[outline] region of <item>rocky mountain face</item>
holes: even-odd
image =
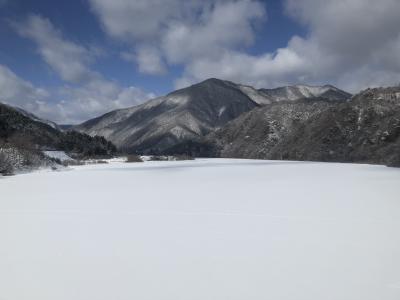
[[[318,98],[311,100],[300,100],[296,102],[287,101],[275,103],[258,108],[242,115],[225,126],[207,136],[205,141],[213,145],[217,151],[216,155],[224,157],[249,158],[268,158],[272,150],[288,136],[292,132],[311,118],[340,103]]]
[[[7,105],[0,103],[0,148],[17,148],[35,151],[48,150],[62,150],[67,152],[71,152],[84,157],[100,155],[110,155],[116,152],[116,147],[102,137],[92,137],[88,135],[71,131],[66,132],[59,130],[57,126],[44,121],[33,115]]]
[[[158,154],[182,141],[189,140],[196,140],[245,112],[249,111],[259,105],[253,101],[235,85],[225,81],[211,79],[196,85],[176,91],[166,96],[154,99],[135,107],[114,111],[95,119],[86,122],[73,129],[92,135],[100,135],[110,140],[120,148],[129,151]]]
[[[213,155],[227,157],[298,160],[320,161],[359,162],[385,164],[393,166],[400,166],[400,87],[368,89],[353,97],[348,101],[344,102],[326,101],[302,101],[291,103],[274,104],[259,108],[245,114],[208,136],[204,143],[208,145],[212,145]]]
[[[239,85],[231,82],[214,79],[210,79],[198,84],[171,93],[166,96],[154,99],[135,107],[111,112],[95,119],[89,120],[73,129],[92,135],[100,135],[111,141],[121,149],[130,152],[161,154],[169,153],[181,145],[186,143],[202,145],[203,136],[223,126],[228,122],[235,119],[244,113],[261,106],[285,100],[284,91],[266,90],[259,90],[249,86]],[[301,87],[290,89],[291,96],[290,100],[294,101],[303,98],[314,98],[316,94],[325,96],[330,100],[347,99],[350,95],[333,87]],[[282,89],[288,92],[289,87]]]

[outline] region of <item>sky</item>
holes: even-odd
[[[400,81],[400,0],[392,0],[169,0],[73,0],[65,1],[43,0],[0,0],[0,102],[20,107],[41,117],[63,124],[78,123],[116,109],[137,105],[147,100],[213,77],[264,88],[272,88],[285,85],[300,84],[320,85],[331,84],[353,93],[369,87],[397,85]]]

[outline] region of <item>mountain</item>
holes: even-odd
[[[209,133],[223,126],[228,122],[238,117],[242,114],[260,106],[283,100],[282,93],[267,92],[272,90],[259,90],[252,87],[216,79],[209,79],[202,82],[149,101],[141,105],[126,109],[118,110],[111,112],[77,126],[73,129],[92,135],[98,135],[103,136],[125,151],[156,154],[169,152],[177,146],[184,142],[196,143]],[[319,93],[333,99],[347,99],[348,94],[335,88],[320,87],[321,91]],[[286,99],[292,101],[302,98],[315,97],[311,92],[297,98]],[[313,93],[317,94],[317,86]]]
[[[253,101],[234,84],[229,82],[215,79],[211,79],[198,84],[149,101],[141,105],[108,113],[98,118],[86,122],[73,129],[92,135],[100,135],[110,140],[120,148],[143,153],[160,153],[172,146],[184,140],[195,140],[242,114],[258,106],[258,104]]]
[[[400,87],[368,89],[356,95],[346,102],[334,102],[325,100],[294,103],[273,104],[248,112],[206,137],[207,143],[214,146],[217,156],[228,157],[324,161],[377,163],[395,166],[400,166]]]
[[[57,126],[42,120],[34,115],[13,107],[0,103],[0,146],[4,148],[13,147],[27,149],[34,151],[45,150],[60,150],[73,153],[80,156],[110,155],[116,152],[115,146],[101,137],[92,137],[88,135],[72,131],[66,132],[59,130]]]

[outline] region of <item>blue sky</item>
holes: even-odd
[[[364,0],[321,1],[315,0],[185,0],[74,0],[64,1],[42,0],[0,0],[0,101],[25,108],[43,117],[63,123],[76,123],[114,109],[138,104],[148,99],[211,77],[215,77],[264,88],[300,83],[317,85],[329,83],[352,92],[371,86],[394,84],[400,82],[400,21],[400,3],[395,0],[372,1]]]

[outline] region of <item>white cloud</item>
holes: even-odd
[[[228,79],[236,82],[247,83],[260,87],[288,84],[297,78],[303,76],[299,70],[303,70],[307,68],[304,60],[295,52],[287,48],[277,49],[275,54],[266,54],[258,56],[249,55],[242,52],[234,51],[227,51],[216,59],[210,59],[204,58],[195,60],[191,63],[187,64],[185,71],[184,76],[176,81],[176,87],[180,88],[203,79],[213,77]],[[269,74],[273,74],[273,77],[268,77]]]
[[[146,46],[139,47],[134,54],[129,52],[125,52],[121,53],[121,57],[125,60],[131,62],[137,62],[138,66],[140,72],[153,75],[162,75],[167,72],[167,68],[162,58],[158,49],[154,47]]]
[[[286,48],[279,49],[275,52],[257,56],[252,56],[229,49],[222,56],[215,59],[200,58],[186,64],[184,76],[176,82],[179,87],[182,82],[194,82],[204,79],[209,76],[220,77],[265,87],[302,82],[318,84],[327,83],[332,83],[353,92],[369,86],[389,85],[398,84],[400,76],[400,2],[396,0],[354,0],[332,1],[306,0],[287,0],[286,5],[288,14],[309,28],[309,35],[305,38],[295,36],[290,39]]]
[[[21,108],[38,116],[44,117],[46,119],[53,120],[62,115],[61,109],[51,102],[51,94],[44,89],[36,87],[31,83],[19,77],[7,67],[3,65],[0,65],[0,102],[13,106]]]
[[[61,32],[48,20],[36,15],[31,15],[23,23],[13,23],[13,26],[21,36],[28,38],[35,42],[39,53],[45,62],[55,70],[61,79],[74,84],[46,92],[42,89],[38,89],[31,84],[18,77],[8,69],[3,66],[3,81],[7,88],[0,90],[0,100],[36,113],[40,116],[60,123],[73,123],[80,122],[118,108],[123,108],[139,104],[155,95],[151,93],[147,93],[136,87],[123,87],[116,82],[107,80],[104,76],[90,68],[96,57],[102,54],[102,51],[96,48],[86,48],[64,38]]]
[[[194,18],[197,9],[210,5],[211,0],[137,0],[133,1],[129,0],[117,0],[113,1],[105,0],[89,0],[92,6],[93,11],[98,15],[105,30],[113,37],[129,41],[144,41],[146,42],[150,40],[159,39],[166,26],[172,21],[177,20]]]
[[[24,22],[18,23],[13,23],[13,25],[21,36],[28,38],[35,42],[38,46],[38,51],[42,57],[60,76],[64,80],[75,83],[90,79],[98,75],[94,72],[92,72],[88,66],[94,57],[87,48],[72,42],[64,39],[60,31],[55,28],[50,21],[37,15],[30,15]]]
[[[266,12],[260,1],[252,0],[191,0],[187,1],[177,0],[139,0],[135,1],[121,0],[111,2],[106,0],[90,0],[94,11],[99,17],[104,28],[109,35],[120,40],[124,41],[133,47],[136,54],[134,58],[141,72],[149,74],[158,74],[166,72],[164,62],[170,65],[177,64],[184,64],[199,57],[216,58],[227,49],[241,49],[252,44],[254,39],[254,33],[253,26],[265,18]]]
[[[115,109],[124,108],[137,105],[156,96],[152,93],[146,93],[141,89],[133,86],[127,87],[122,87],[118,84],[114,82],[101,79],[96,80],[93,80],[89,83],[80,87],[65,87],[58,91],[58,98],[63,100],[59,102],[62,114],[62,118],[74,123],[86,120],[92,117],[100,115]]]
[[[170,63],[182,63],[203,57],[210,58],[219,58],[221,51],[228,49],[243,48],[252,44],[254,40],[253,22],[261,20],[265,17],[265,12],[264,8],[259,2],[242,0],[240,1],[217,1],[212,8],[203,10],[197,22],[175,21],[168,25],[167,29],[161,41],[161,47],[164,52],[167,59]]]
[[[151,61],[165,62],[170,65],[178,64],[184,67],[183,76],[177,80],[176,86],[181,86],[211,77],[218,77],[266,87],[301,82],[318,84],[329,82],[354,91],[372,85],[393,84],[399,81],[400,69],[400,2],[396,0],[330,0],[326,1],[314,0],[286,0],[286,10],[290,16],[309,29],[306,37],[292,36],[286,47],[273,52],[255,56],[247,53],[245,49],[253,43],[255,32],[254,24],[265,19],[266,9],[262,1],[250,0],[208,0],[204,1],[158,0],[120,0],[116,1],[100,0],[90,0],[95,12],[99,17],[106,31],[110,36],[127,42],[134,47],[146,45],[150,45],[159,58]],[[146,70],[136,56],[141,71],[155,74],[150,70]]]
[[[36,110],[39,105],[50,96],[44,89],[38,88],[34,86],[30,83],[20,78],[6,66],[0,65],[0,101],[7,104],[20,106],[24,106],[32,110]]]
[[[290,14],[298,20],[310,27],[310,38],[306,39],[309,44],[318,44],[323,54],[335,57],[335,63],[339,62],[343,65],[351,67],[356,67],[368,63],[376,63],[383,58],[380,52],[385,48],[389,49],[393,48],[393,41],[398,41],[400,34],[400,2],[396,0],[383,0],[379,1],[369,0],[355,0],[329,1],[325,3],[314,0],[299,0],[301,1],[287,0],[287,9]]]
[[[31,83],[19,77],[6,66],[0,65],[0,102],[22,108],[37,115],[37,116],[57,122],[61,124],[70,123],[76,123],[87,120],[89,117],[93,117],[115,109],[127,107],[139,104],[146,100],[156,97],[151,93],[147,93],[136,87],[132,87],[123,88],[116,83],[100,79],[94,80],[86,85],[79,87],[71,87],[67,86],[51,91],[36,87]]]

